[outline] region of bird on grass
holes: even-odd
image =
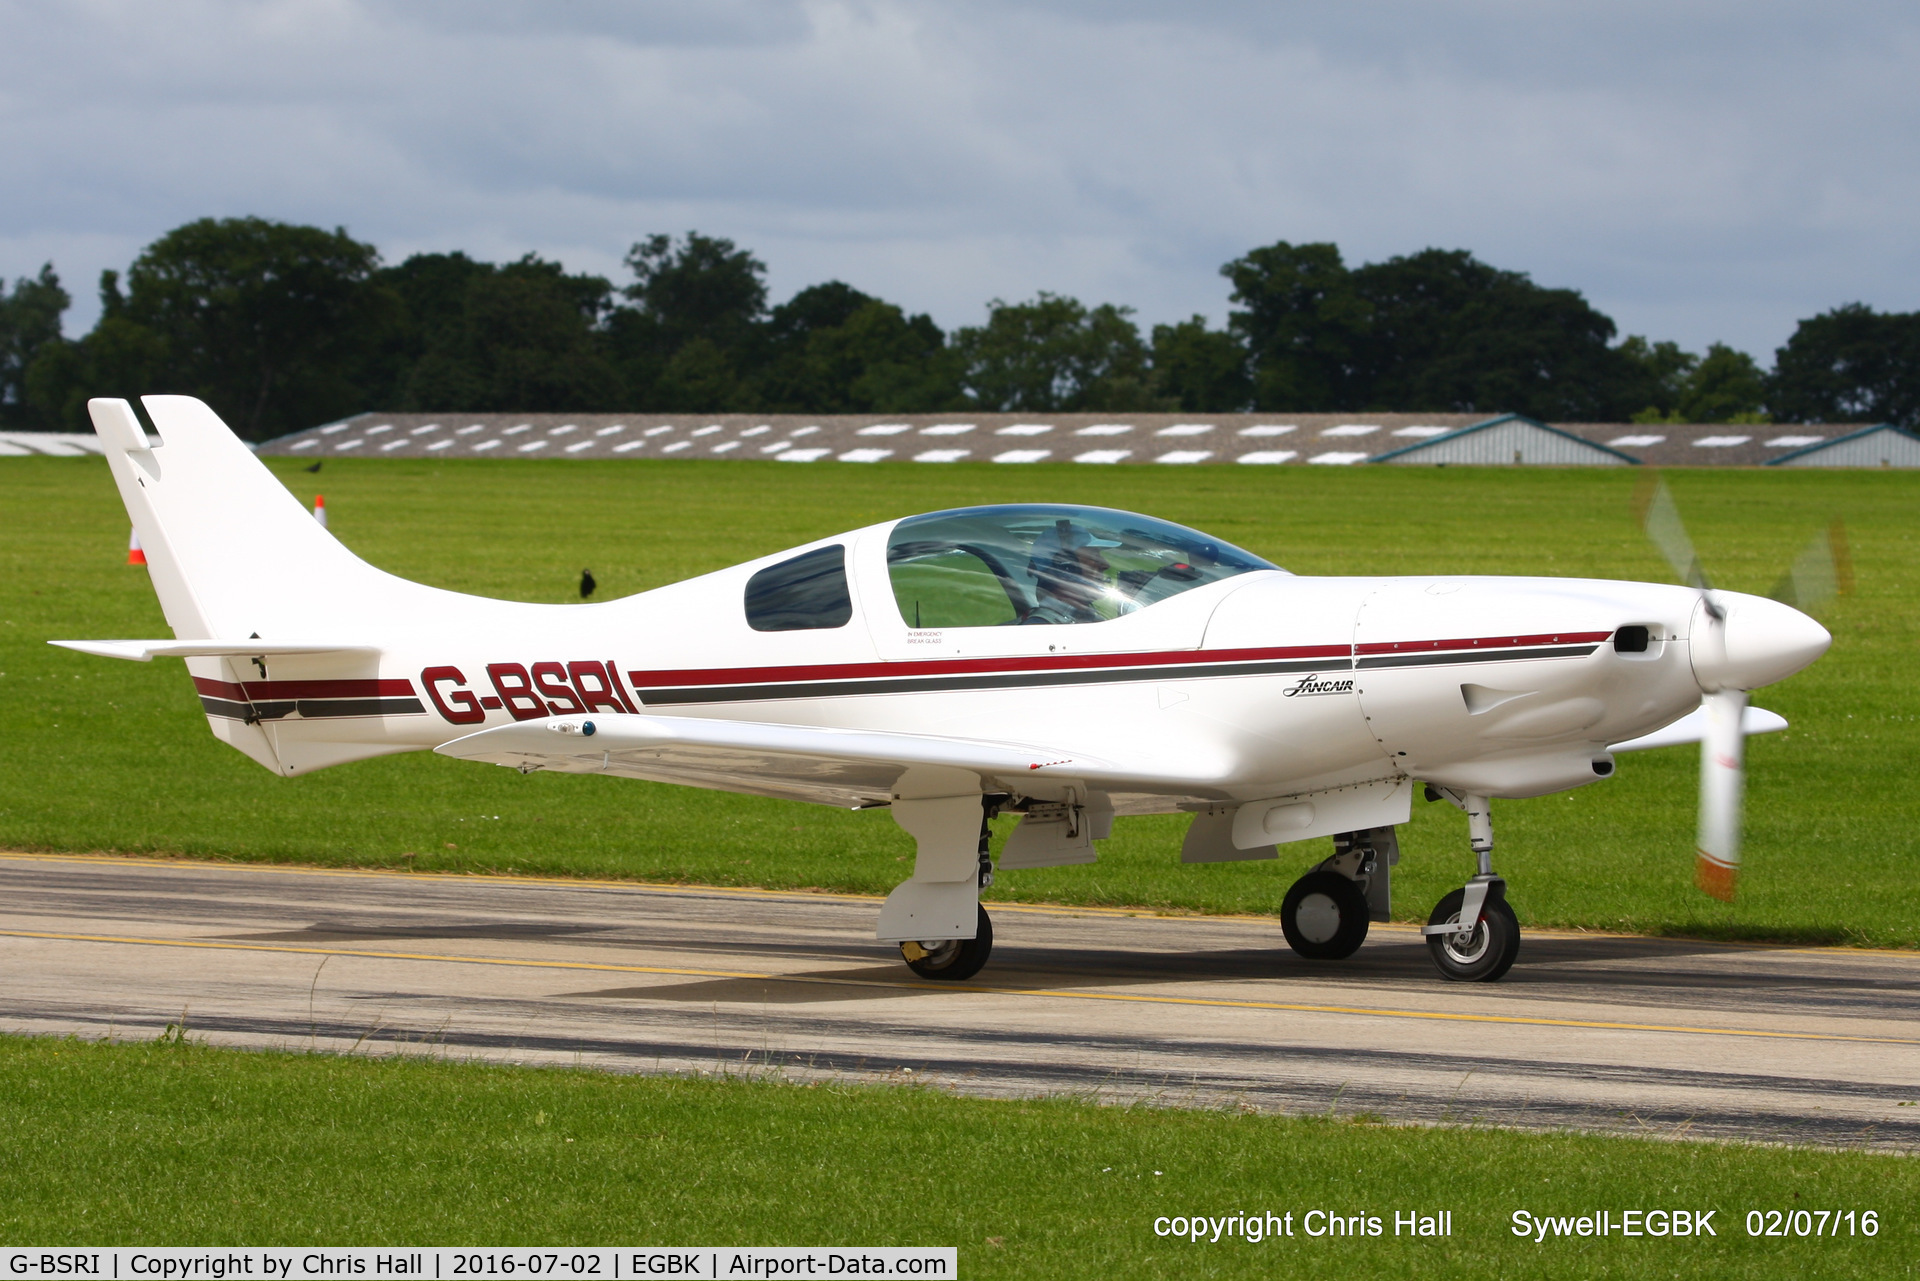
[[[305,472],[317,474],[321,470],[324,460],[317,460],[314,464],[303,469]]]
[[[583,570],[580,578],[579,593],[581,598],[585,599],[591,596],[596,589],[597,583],[589,568]]]

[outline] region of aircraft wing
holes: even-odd
[[[53,640],[49,644],[97,656],[145,662],[157,657],[241,657],[341,653],[378,654],[378,646],[327,641],[267,641],[256,638],[227,640]]]
[[[1707,714],[1703,706],[1660,729],[1631,740],[1611,745],[1608,750],[1617,753],[1701,742],[1706,734]],[[1777,713],[1749,705],[1743,710],[1742,733],[1749,736],[1788,728],[1788,721]]]
[[[865,731],[690,717],[598,715],[524,721],[474,733],[436,747],[438,754],[518,768],[609,774],[852,806],[886,802],[900,776],[915,765],[945,767],[976,773],[987,787],[1018,786],[1021,780],[1044,780],[1176,794],[1212,793],[1219,784],[1205,778],[1169,776],[1164,763],[1098,758],[1037,745],[879,731]]]

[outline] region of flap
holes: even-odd
[[[1183,793],[1194,781],[1167,777],[1151,764],[1128,768],[1112,760],[1079,756],[1041,746],[890,732],[828,729],[806,726],[687,717],[600,714],[518,722],[452,740],[435,749],[439,754],[518,768],[605,773],[839,804],[862,805],[888,802],[900,775],[915,766],[939,766],[972,772],[996,789],[1021,790],[1022,782],[1041,779],[1086,782],[1152,779],[1171,793]]]

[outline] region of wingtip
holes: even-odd
[[[137,641],[89,640],[49,640],[47,644],[94,656],[113,658],[132,661],[151,662],[153,655],[147,643]]]

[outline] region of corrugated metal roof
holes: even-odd
[[[1473,465],[1628,466],[1639,462],[1635,456],[1521,415],[1506,415],[1377,456],[1371,461],[1407,465]]]
[[[98,437],[90,433],[14,432],[0,432],[0,456],[22,456],[32,454],[63,456],[72,456],[102,453],[102,447]]]
[[[1093,465],[1354,465],[1371,461],[1466,465],[1514,465],[1558,466],[1648,464],[1668,467],[1765,465],[1880,430],[1827,425],[1788,425],[1543,423],[1517,415],[1369,413],[1311,414],[1015,414],[813,415],[493,414],[368,413],[266,442],[262,455],[419,458],[741,458],[807,462],[1075,462]],[[1870,461],[1793,464],[1880,466],[1877,454]]]
[[[1820,467],[1911,468],[1920,467],[1920,438],[1900,428],[1880,423],[1822,443],[1813,444],[1772,460],[1769,465],[1788,467]]]
[[[1802,448],[1826,442],[1853,431],[1854,427],[1819,424],[1610,424],[1562,423],[1560,428],[1636,456],[1649,465],[1666,467],[1735,466],[1762,465]]]
[[[1360,462],[1396,444],[1449,433],[1484,417],[1471,414],[926,414],[879,416],[559,414],[367,414],[268,441],[259,453],[310,457],[731,458],[861,462],[1079,462],[1091,464],[1298,464],[1338,454],[1342,462]]]

